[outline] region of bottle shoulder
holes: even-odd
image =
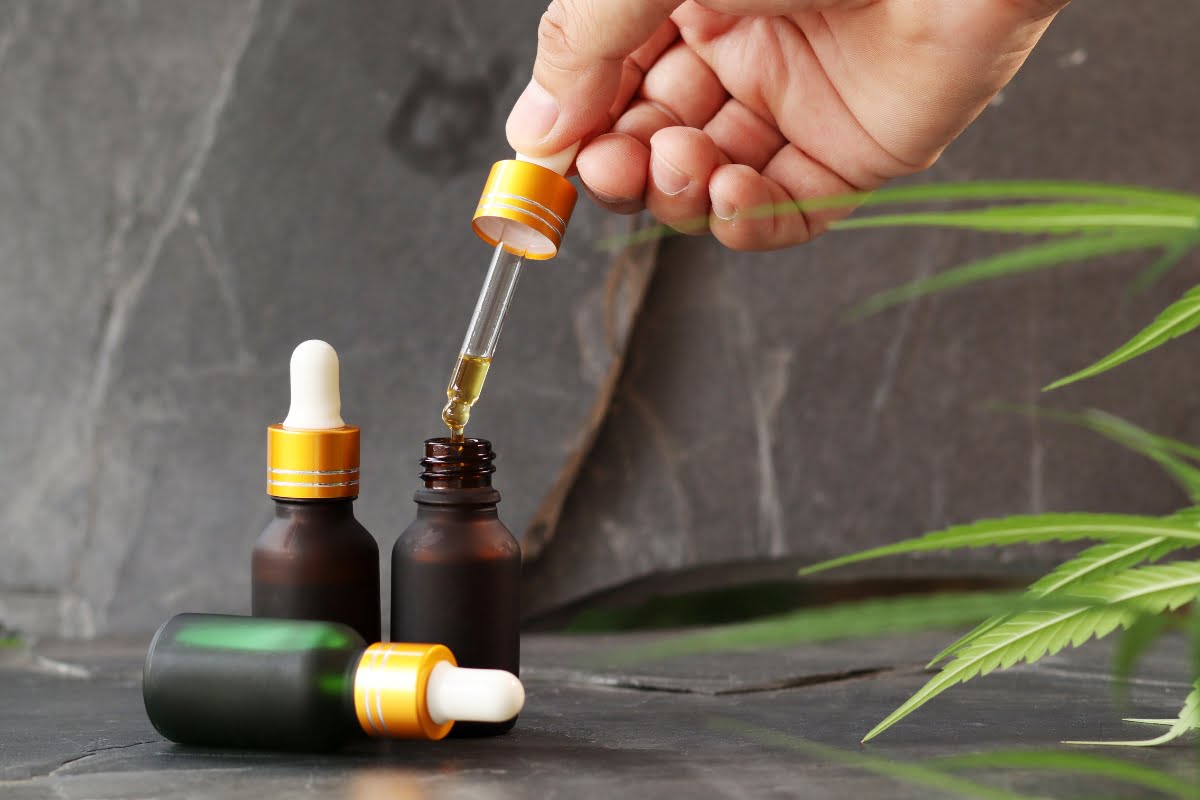
[[[503,522],[494,514],[487,516],[466,513],[460,514],[443,511],[435,514],[420,514],[399,536],[393,548],[393,557],[419,557],[457,559],[468,558],[481,559],[520,560],[520,543]]]
[[[373,535],[353,515],[336,518],[300,513],[294,513],[286,516],[275,516],[266,525],[256,540],[254,552],[287,552],[293,554],[309,553],[333,556],[340,553],[355,554],[378,554],[378,545]]]

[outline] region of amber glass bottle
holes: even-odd
[[[321,620],[347,624],[367,641],[379,640],[381,632],[378,547],[373,537],[355,518],[351,498],[299,500],[275,498],[275,514],[257,541],[252,555],[252,615],[261,617]]]
[[[360,487],[360,430],[341,419],[338,357],[331,346],[315,339],[298,345],[291,358],[291,406],[286,420],[268,428],[266,490],[275,502],[275,514],[255,544],[252,560],[252,615],[264,617],[317,620],[343,623],[355,629],[368,643],[380,640],[379,549],[373,537],[356,519],[352,508]]]
[[[391,640],[396,641],[424,641],[444,644],[456,654],[460,667],[503,670],[519,675],[520,551],[518,542],[499,518],[496,506],[501,497],[491,484],[495,456],[489,441],[471,438],[457,442],[442,438],[426,441],[422,489],[416,490],[417,518],[398,538],[392,553]],[[452,730],[451,736],[483,736],[501,734],[511,729],[516,718],[503,723],[461,723]]]

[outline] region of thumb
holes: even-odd
[[[579,141],[604,119],[619,90],[623,64],[626,57],[647,41],[683,0],[552,0],[539,25],[537,54],[532,79],[510,113],[507,124],[508,140],[515,150],[524,154],[542,156],[553,154]]]

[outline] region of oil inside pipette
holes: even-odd
[[[442,419],[450,430],[452,441],[463,441],[464,431],[469,419],[471,408],[479,398],[492,360],[490,357],[471,355],[464,352],[460,356],[447,388],[447,402],[442,412]]]

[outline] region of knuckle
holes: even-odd
[[[556,69],[572,71],[577,70],[580,55],[581,29],[584,23],[581,15],[570,0],[552,0],[540,19],[538,29],[538,48],[539,60]]]

